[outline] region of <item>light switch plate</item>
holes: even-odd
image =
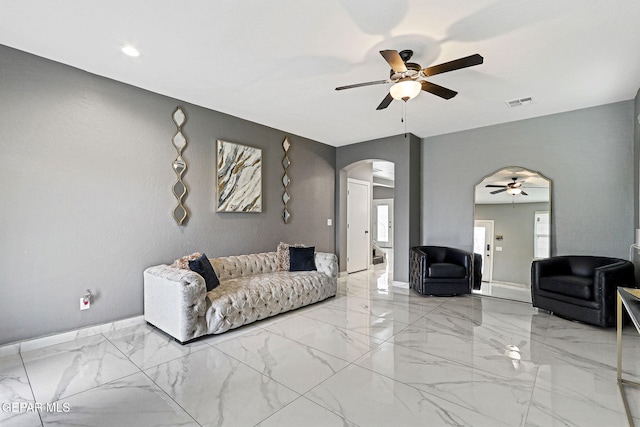
[[[327,226],[332,226],[332,219],[327,219]]]

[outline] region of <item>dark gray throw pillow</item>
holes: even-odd
[[[312,271],[317,270],[315,262],[315,247],[313,246],[311,247],[289,247],[290,259],[290,266],[289,271]]]
[[[199,274],[204,278],[206,286],[207,292],[208,292],[216,288],[220,283],[218,278],[207,256],[203,252],[202,256],[194,260],[189,260],[189,268],[193,271]]]

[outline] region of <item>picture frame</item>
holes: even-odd
[[[257,213],[262,212],[262,149],[217,139],[216,176],[216,212],[238,212]]]

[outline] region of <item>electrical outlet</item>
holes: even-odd
[[[332,226],[333,221],[331,220],[333,219],[327,219],[327,226]]]
[[[89,298],[81,297],[80,300],[80,310],[86,310],[90,308],[90,300]]]

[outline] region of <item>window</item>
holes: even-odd
[[[535,211],[534,218],[534,259],[547,258],[550,256],[550,215],[549,211]]]

